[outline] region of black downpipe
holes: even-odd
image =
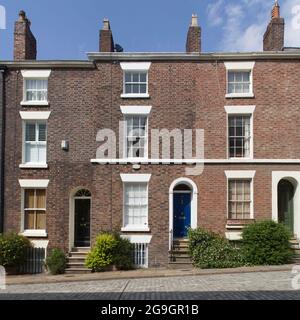
[[[5,75],[5,69],[4,67],[0,67],[0,233],[3,233],[4,229],[4,178],[5,146],[5,87],[4,83]]]

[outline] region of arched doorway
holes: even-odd
[[[295,190],[294,186],[290,181],[286,179],[283,179],[279,181],[278,186],[278,221],[283,224],[290,230],[293,235],[294,233],[294,198]]]
[[[198,191],[197,186],[191,179],[185,178],[179,178],[172,183],[169,190],[169,209],[170,241],[170,248],[171,248],[173,239],[181,239],[187,237],[187,232],[189,228],[197,228],[197,211]]]
[[[81,189],[76,192],[73,198],[74,222],[74,247],[90,247],[90,223],[91,201],[91,194],[89,190],[85,189]]]

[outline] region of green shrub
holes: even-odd
[[[239,267],[244,265],[244,260],[240,251],[240,250],[233,245],[226,239],[218,235],[200,228],[192,230],[189,231],[189,251],[193,261],[194,266],[200,268],[230,268]]]
[[[289,241],[291,237],[290,233],[284,225],[271,221],[264,221],[252,224],[245,227],[242,234],[243,240],[242,250],[245,260],[252,265],[279,265],[289,263],[292,257],[292,250]]]
[[[113,234],[103,233],[96,238],[96,242],[91,251],[88,255],[86,259],[86,266],[96,272],[103,271],[109,266],[113,265],[114,259],[114,253],[117,246],[118,242],[116,238]]]
[[[122,238],[118,234],[114,234],[118,242],[114,252],[113,259],[113,263],[116,267],[117,269],[122,270],[129,270],[134,268],[133,258],[133,254],[134,246],[129,240]]]
[[[51,254],[47,257],[46,262],[46,266],[52,275],[62,274],[65,272],[67,261],[65,253],[60,249],[54,248],[53,250],[52,248]]]
[[[128,270],[133,268],[133,245],[126,239],[121,238],[118,233],[103,233],[96,238],[96,242],[91,251],[88,255],[86,261],[86,266],[96,272],[104,271],[109,267],[114,266],[120,270]]]
[[[26,238],[15,233],[10,233],[6,234],[0,234],[0,265],[7,267],[17,267],[21,266],[24,262],[26,258],[26,253],[27,249],[31,247],[30,241]]]

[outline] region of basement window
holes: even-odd
[[[146,243],[134,243],[134,265],[138,268],[148,268],[148,244]]]

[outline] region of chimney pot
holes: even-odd
[[[198,27],[198,19],[197,14],[193,14],[192,17],[191,26],[194,27]]]
[[[102,30],[110,30],[110,24],[109,19],[105,18],[104,17]]]
[[[26,19],[26,15],[25,11],[21,10],[20,9],[19,16],[19,21],[25,21]]]
[[[273,8],[271,13],[271,17],[272,19],[276,18],[280,18],[280,7],[278,1],[276,0]]]

